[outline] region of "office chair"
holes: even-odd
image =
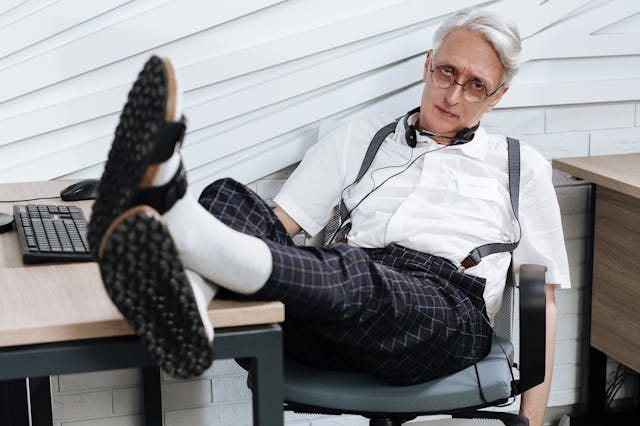
[[[514,379],[511,368],[515,365],[512,338],[512,314],[514,309],[513,284],[506,285],[502,306],[495,319],[494,334],[490,354],[478,363],[454,374],[424,383],[406,386],[390,385],[367,373],[324,370],[306,366],[285,357],[284,366],[284,389],[285,409],[305,413],[330,414],[356,414],[369,418],[371,426],[397,426],[418,416],[440,414],[448,414],[458,418],[495,418],[510,426],[526,426],[529,422],[526,418],[509,413],[478,411],[482,408],[503,404],[511,398],[544,381],[545,361],[545,267],[537,265],[521,265],[519,286],[520,342],[519,379]]]

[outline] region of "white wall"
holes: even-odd
[[[254,0],[232,1],[182,0],[2,0],[0,12],[0,182],[99,176],[128,87],[151,52],[171,57],[180,78],[189,130],[183,152],[192,190],[197,191],[217,176],[232,176],[251,185],[269,199],[289,171],[277,172],[299,161],[304,151],[316,140],[320,119],[343,119],[380,110],[399,116],[418,103],[423,55],[430,48],[432,33],[445,15],[466,6],[479,4],[515,19],[524,39],[523,67],[499,108],[483,121],[489,129],[522,138],[540,149],[548,158],[640,150],[640,2],[633,0],[519,0],[426,2],[417,0]],[[583,189],[558,188],[572,269],[573,289],[558,292],[559,310],[558,346],[551,405],[562,406],[578,402],[580,387],[581,308],[586,230],[586,196]],[[92,426],[140,425],[139,374],[135,371],[53,377],[52,383],[55,425]],[[202,379],[186,382],[164,380],[165,425],[241,425],[250,423],[250,406],[242,372],[230,362],[219,362]],[[287,415],[289,425],[364,424],[359,420]]]

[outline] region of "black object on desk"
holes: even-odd
[[[51,205],[15,205],[13,209],[23,257],[23,263],[27,264],[45,262],[73,262],[93,260],[86,237],[87,222],[82,210],[75,206]]]
[[[14,219],[12,216],[2,213],[0,213],[0,234],[4,232],[6,232],[12,229],[13,225]]]
[[[60,196],[63,201],[75,201],[93,199],[97,198],[97,191],[99,183],[99,179],[84,179],[65,188],[60,192]]]

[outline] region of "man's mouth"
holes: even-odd
[[[454,118],[458,117],[457,115],[444,108],[437,106],[436,107],[440,113],[447,117]]]

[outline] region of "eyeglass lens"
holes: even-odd
[[[455,78],[455,74],[451,68],[449,67],[440,66],[435,68],[432,72],[433,80],[437,87],[444,89],[449,88],[455,84],[459,84],[463,87],[464,95],[467,100],[471,102],[478,102],[486,98],[488,93],[485,85],[481,81],[473,79],[467,81],[463,84],[457,82]]]

